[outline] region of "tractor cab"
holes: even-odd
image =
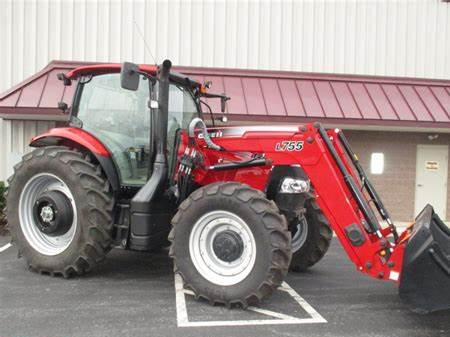
[[[66,74],[59,74],[65,85],[71,85],[76,79],[77,85],[70,112],[70,131],[77,129],[83,134],[82,138],[93,137],[104,150],[106,156],[95,154],[111,184],[119,201],[117,216],[117,227],[113,232],[113,238],[116,245],[137,250],[152,250],[167,242],[168,226],[178,204],[176,194],[170,181],[174,176],[179,155],[178,150],[183,130],[188,130],[192,120],[203,120],[201,105],[203,96],[220,98],[224,104],[228,97],[206,93],[205,86],[183,74],[169,71],[172,64],[168,61],[159,66],[139,65],[127,62],[121,65],[117,64],[91,65],[78,68]],[[40,140],[34,140],[35,146]],[[126,218],[127,225],[122,224]],[[45,136],[43,140],[52,138]]]
[[[151,157],[154,152],[155,138],[157,126],[152,111],[151,102],[156,102],[159,82],[153,79],[155,72],[155,68],[143,68],[142,74],[136,74],[138,82],[133,91],[122,87],[120,70],[118,66],[106,65],[104,69],[91,69],[90,73],[88,67],[79,68],[69,75],[73,78],[78,78],[78,83],[71,110],[71,117],[72,123],[87,131],[101,141],[108,149],[119,173],[120,185],[128,188],[141,187],[148,180],[151,169]],[[196,117],[202,117],[199,98],[199,90],[201,84],[180,74],[178,81],[174,79],[169,85],[168,123],[167,130],[167,150],[169,167],[172,160],[177,130],[187,129],[189,122]],[[181,80],[183,76],[187,81]]]

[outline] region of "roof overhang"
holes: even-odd
[[[238,123],[253,124],[260,123],[281,124],[279,125],[298,123],[300,124],[307,123],[319,122],[328,128],[336,128],[356,130],[363,130],[378,131],[382,128],[383,131],[396,131],[419,132],[427,132],[450,133],[450,122],[446,123],[422,122],[419,126],[417,122],[409,121],[391,121],[369,120],[354,119],[322,118],[288,117],[283,118],[283,120],[273,118],[272,120],[266,116],[253,116],[250,119],[248,115],[234,115],[229,118],[230,123]]]
[[[231,123],[274,123],[279,124],[321,121],[324,125],[363,130],[377,130],[439,132],[450,132],[450,81],[446,80],[310,73],[296,72],[190,67],[174,67],[173,77],[184,83],[188,80],[198,84],[207,81],[213,81],[213,92],[224,92],[232,98],[228,103],[228,117]],[[59,101],[71,102],[76,85],[65,86],[56,78],[56,74],[62,72],[75,79],[80,75],[92,73],[119,72],[121,65],[117,63],[100,64],[84,62],[53,61],[44,69],[0,95],[0,118],[9,119],[44,120],[66,121],[68,117],[56,108]],[[205,99],[215,114],[222,115],[218,100]],[[155,65],[140,65],[141,69],[150,73],[156,71]]]

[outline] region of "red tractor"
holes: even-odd
[[[171,72],[171,62],[166,60],[161,66],[137,65],[131,63],[88,65],[58,76],[67,85],[78,82],[70,112],[70,121],[67,127],[56,128],[34,138],[29,146],[37,148],[22,158],[9,182],[7,215],[13,240],[31,269],[44,274],[68,276],[88,273],[114,247],[144,251],[155,250],[169,245],[175,270],[194,293],[212,303],[246,306],[255,304],[267,297],[281,284],[288,270],[303,270],[317,263],[327,251],[334,231],[357,269],[375,278],[399,282],[401,297],[415,310],[426,312],[450,308],[450,232],[429,205],[420,213],[414,225],[399,235],[387,211],[340,130],[325,130],[320,124],[291,126],[206,127],[202,110],[203,98],[219,98],[224,106],[228,97],[207,92],[204,85],[182,74]]]

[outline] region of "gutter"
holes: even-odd
[[[67,115],[54,115],[26,114],[16,114],[0,113],[0,118],[6,120],[16,120],[37,121],[46,121],[65,122],[69,121],[69,116]]]

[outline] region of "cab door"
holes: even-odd
[[[120,81],[120,74],[114,73],[94,76],[81,79],[73,113],[82,121],[82,128],[94,135],[108,148],[119,172],[121,185],[132,186],[141,186],[148,180],[149,160],[151,155],[150,142],[151,116],[148,103],[150,89],[148,80],[141,78],[138,90],[132,91],[121,88]]]

